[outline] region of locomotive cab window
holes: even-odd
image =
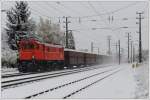
[[[50,47],[49,48],[49,52],[56,52],[56,48]]]
[[[35,46],[35,49],[39,49],[39,45],[37,43]]]
[[[50,52],[50,47],[48,47],[48,52]]]
[[[33,49],[34,49],[35,45],[34,47],[34,44],[29,43],[31,44],[27,43],[26,44],[22,44],[22,49],[26,50]]]

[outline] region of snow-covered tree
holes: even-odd
[[[68,38],[68,45],[69,49],[75,49],[75,43],[72,31],[69,31]]]
[[[60,28],[59,24],[55,24],[51,23],[50,22],[48,19],[44,20],[41,18],[40,17],[40,21],[38,25],[37,26],[37,31],[38,35],[42,37],[44,42],[54,44],[58,44],[63,45],[64,43],[64,35]]]
[[[23,1],[19,1],[17,2],[16,3],[14,7],[13,7],[8,11],[7,12],[7,24],[6,24],[7,26],[6,31],[8,35],[8,43],[11,49],[16,50],[17,50],[18,46],[18,41],[25,35],[27,35],[31,33],[35,30],[35,23],[31,18],[30,20],[30,16],[31,12],[29,10],[28,3]]]
[[[1,53],[1,58],[2,68],[5,67],[15,67],[15,65],[17,61],[17,57],[18,53],[17,50],[13,50],[9,48],[9,46],[7,42],[8,38],[8,35],[7,35],[5,30],[3,29],[2,28],[1,34],[2,38],[1,39],[1,45],[2,43],[1,47],[2,55]]]

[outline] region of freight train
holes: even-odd
[[[73,68],[74,66],[78,66],[78,67],[97,64],[100,64],[106,60],[110,59],[110,57],[105,55],[100,55],[92,53],[83,52],[70,49],[65,49],[61,46],[59,45],[54,45],[41,42],[33,38],[29,38],[31,39],[23,39],[19,41],[19,53],[18,66],[18,70],[21,72],[32,72],[43,71],[60,70],[66,68]]]

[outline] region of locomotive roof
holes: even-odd
[[[70,49],[65,48],[64,51],[71,51],[84,53],[92,54],[101,55],[108,56],[110,55],[100,54],[94,53],[82,51]]]
[[[37,43],[47,46],[59,48],[63,48],[63,46],[57,44],[53,44],[45,43],[41,41],[37,40],[33,38],[29,38],[31,39],[22,39],[22,43],[23,42],[31,40],[35,41]]]
[[[36,41],[37,43],[42,44],[46,46],[54,47],[58,48],[62,48],[64,47],[58,44],[51,44],[38,41]]]
[[[57,45],[45,43],[40,43],[43,44],[47,46],[60,48],[63,48],[63,46],[56,44]]]

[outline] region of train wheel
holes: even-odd
[[[25,68],[23,65],[18,65],[18,69],[20,73],[21,71],[23,73],[27,72],[26,66]]]
[[[38,71],[38,69],[37,65],[32,63],[28,63],[27,66],[27,72],[34,72]]]
[[[52,70],[57,70],[57,65],[58,64],[54,63],[52,65]]]

